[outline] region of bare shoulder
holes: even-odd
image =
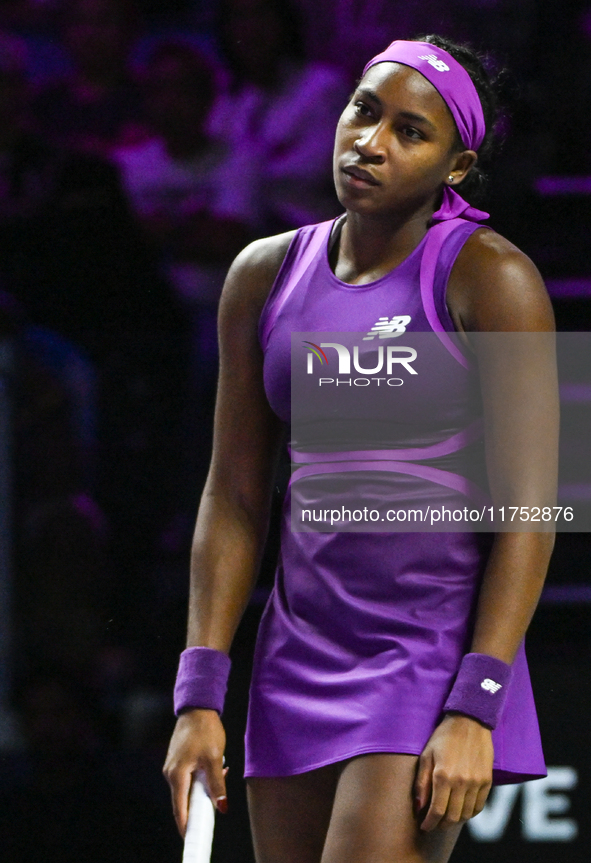
[[[545,331],[554,329],[554,319],[550,300],[541,275],[531,259],[507,239],[486,228],[474,232],[468,239],[460,252],[450,275],[447,293],[447,300],[450,313],[459,329],[466,331]]]
[[[245,247],[236,258],[229,269],[220,301],[220,322],[229,317],[246,316],[258,320],[263,306],[269,294],[296,231],[291,231],[285,233],[257,240]]]

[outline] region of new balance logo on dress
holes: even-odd
[[[442,60],[437,58],[436,54],[429,54],[427,55],[420,55],[419,59],[427,60],[429,64],[433,66],[437,70],[442,72],[450,70],[450,67]]]
[[[491,679],[487,678],[480,683],[482,689],[488,691],[492,694],[494,694],[503,687],[502,686]]]
[[[405,332],[407,326],[411,320],[411,316],[405,315],[391,317],[381,317],[362,340],[373,340],[377,334],[381,339],[386,338],[393,338],[398,336]]]

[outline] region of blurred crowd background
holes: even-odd
[[[491,68],[504,73],[503,143],[494,163],[486,205],[494,227],[530,254],[549,282],[560,328],[591,330],[591,264],[588,259],[591,193],[591,4],[576,0],[424,0],[404,3],[383,0],[0,0],[0,376],[8,444],[1,455],[8,463],[0,531],[5,548],[0,600],[0,847],[10,863],[175,862],[181,852],[160,771],[172,725],[171,693],[178,656],[184,645],[189,547],[197,503],[208,465],[217,358],[215,312],[226,269],[237,252],[252,239],[329,218],[340,211],[331,186],[333,128],[365,61],[395,39],[437,32],[491,53]],[[230,826],[220,828],[214,860],[251,861],[241,785],[241,733],[254,631],[273,572],[273,535],[255,596],[236,639],[229,701]],[[571,599],[589,600],[591,569],[587,536],[563,537],[551,573],[551,628],[532,641],[545,659],[588,657],[586,605],[573,612]]]

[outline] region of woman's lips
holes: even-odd
[[[359,187],[377,186],[380,185],[379,181],[375,179],[371,173],[355,165],[347,165],[342,168],[342,172],[346,175],[348,181],[351,185]]]

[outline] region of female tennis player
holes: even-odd
[[[290,414],[290,338],[292,332],[368,332],[367,350],[378,352],[371,335],[387,338],[395,333],[436,333],[413,388],[400,389],[405,411],[393,409],[386,444],[369,451],[294,452],[293,495],[313,486],[328,471],[335,477],[360,470],[367,485],[385,479],[410,499],[426,490],[441,501],[449,489],[470,496],[470,483],[458,473],[458,455],[478,437],[477,424],[468,424],[468,396],[476,379],[482,396],[488,478],[493,502],[527,494],[526,505],[550,500],[556,475],[557,395],[552,352],[534,342],[498,343],[478,336],[552,333],[554,316],[541,277],[532,262],[509,242],[480,223],[488,217],[457,193],[479,180],[478,159],[490,148],[495,118],[494,90],[479,58],[467,48],[432,35],[417,41],[397,41],[369,62],[337,126],[334,161],[335,186],[345,213],[336,220],[255,242],[239,255],[228,274],[219,312],[221,362],[212,464],[199,511],[193,548],[188,647],[182,654],[175,692],[177,722],[165,766],[179,831],[185,832],[191,775],[203,769],[211,799],[225,812],[223,703],[231,642],[254,585],[267,529],[274,472]],[[546,774],[522,641],[545,578],[553,543],[552,532],[398,532],[292,531],[287,493],[276,582],[262,619],[255,654],[246,738],[246,777],[253,838],[257,863],[363,863],[448,860],[463,823],[482,810],[492,783],[518,782]]]

